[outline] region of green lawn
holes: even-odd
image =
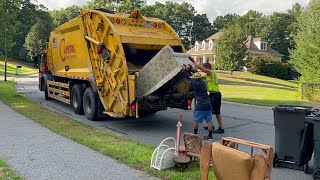
[[[37,73],[36,69],[32,67],[32,63],[25,62],[21,61],[9,60],[7,62],[7,73],[8,77],[15,77],[22,76],[26,75],[35,74]],[[5,64],[4,60],[0,60],[0,76],[3,76],[5,71]],[[18,69],[18,75],[16,75],[16,65],[22,65],[22,68]]]
[[[15,173],[11,168],[11,167],[7,165],[4,161],[0,159],[0,180],[20,180],[24,178],[22,178]]]
[[[160,171],[150,168],[150,162],[151,156],[155,147],[144,144],[118,136],[108,132],[94,128],[94,127],[80,123],[68,117],[52,111],[16,93],[14,86],[14,82],[9,81],[7,82],[0,81],[0,100],[10,107],[14,110],[30,119],[31,119],[54,132],[81,144],[85,145],[93,149],[98,151],[134,168],[141,170],[163,179],[176,179],[187,180],[200,179],[200,168],[198,162],[193,162],[184,173],[180,173],[179,170],[173,169],[162,171]],[[210,179],[213,179],[213,174],[211,170]]]
[[[234,72],[231,76],[230,72],[222,71],[217,71],[218,76],[219,80],[219,84],[222,94],[223,100],[226,101],[257,105],[268,106],[275,106],[280,104],[297,105],[308,105],[319,106],[319,104],[305,101],[301,101],[301,94],[298,89],[298,83],[292,81],[288,81],[257,75],[252,74],[247,72]]]

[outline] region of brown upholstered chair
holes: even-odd
[[[271,178],[271,174],[273,161],[274,151],[272,147],[265,145],[247,141],[239,139],[233,138],[227,137],[229,138],[222,138],[222,143],[216,143],[204,142],[202,146],[201,153],[200,163],[201,177],[202,180],[208,180],[208,173],[210,164],[210,160],[212,159],[214,172],[217,180],[233,180],[237,179],[242,180],[266,180]],[[247,146],[251,148],[251,154],[247,154],[238,150],[238,145],[242,145]],[[262,150],[262,153],[253,154],[253,148]]]

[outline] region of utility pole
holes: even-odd
[[[5,29],[5,73],[4,76],[5,74],[4,80],[6,83],[7,79],[7,42],[6,37],[7,39],[6,35],[7,37],[7,29]]]

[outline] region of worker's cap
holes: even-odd
[[[198,79],[202,76],[197,72],[195,73],[193,73],[192,78],[194,79]]]

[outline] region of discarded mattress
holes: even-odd
[[[189,54],[182,53],[178,53],[174,52],[170,46],[166,46],[161,50],[139,71],[140,76],[141,77],[137,78],[136,84],[137,90],[136,88],[137,95],[141,97],[149,95],[153,93],[163,86],[168,82],[173,79],[184,69],[192,71],[196,71],[197,69],[194,63],[189,60]]]

